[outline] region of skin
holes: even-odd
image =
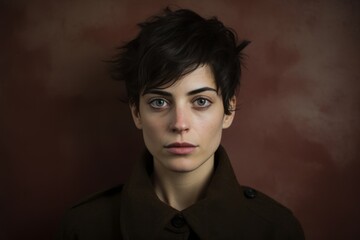
[[[154,167],[153,182],[156,194],[162,201],[179,210],[186,208],[199,200],[202,196],[213,171],[214,165],[214,154],[220,143],[223,129],[229,128],[234,118],[235,112],[230,115],[225,114],[221,95],[217,92],[214,78],[209,66],[203,65],[172,84],[158,89],[151,89],[141,95],[138,109],[134,106],[130,106],[134,122],[137,128],[142,130],[145,144],[154,158]],[[235,110],[236,98],[232,97],[230,106]],[[185,144],[192,144],[186,147],[171,144]]]

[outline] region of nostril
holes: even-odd
[[[190,129],[186,127],[174,127],[170,130],[172,130],[172,132],[178,133],[185,132],[186,132]]]

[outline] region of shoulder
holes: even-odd
[[[98,236],[105,236],[110,233],[115,234],[112,228],[112,226],[119,224],[120,217],[120,200],[123,185],[120,185],[95,194],[76,204],[67,211],[64,217],[56,239],[74,239],[71,237],[75,237],[83,239],[99,239]],[[109,238],[101,238],[105,240]]]
[[[274,229],[279,231],[276,234],[290,236],[294,239],[304,239],[304,234],[301,226],[298,220],[294,215],[292,211],[283,205],[267,195],[253,188],[245,186],[240,186],[240,190],[244,196],[246,208],[248,212],[252,219],[261,219],[261,222],[266,222],[266,226],[270,226]]]
[[[71,209],[83,208],[84,207],[96,205],[101,205],[105,203],[110,202],[120,197],[122,191],[123,185],[120,185],[101,191],[91,195],[83,200],[72,206]]]
[[[240,190],[244,196],[247,208],[248,208],[256,214],[260,215],[264,218],[269,219],[270,222],[272,219],[276,220],[276,218],[293,215],[291,211],[286,207],[267,195],[253,188],[245,186],[240,186]]]
[[[79,202],[74,205],[69,209],[68,214],[75,216],[78,215],[85,215],[89,217],[94,214],[99,215],[100,212],[105,214],[115,209],[119,208],[120,199],[123,185],[118,185],[118,186],[93,194],[90,196]]]

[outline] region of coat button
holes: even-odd
[[[245,188],[243,192],[245,197],[249,199],[252,199],[256,197],[257,195],[257,191],[251,188]]]
[[[174,227],[179,228],[183,227],[185,225],[185,221],[184,217],[180,214],[177,214],[176,216],[172,218],[171,223]]]

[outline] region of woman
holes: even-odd
[[[136,127],[142,130],[146,151],[143,158],[135,167],[130,179],[123,185],[99,194],[75,206],[68,213],[57,239],[305,239],[299,223],[289,210],[265,195],[253,189],[238,184],[225,151],[220,144],[223,129],[229,128],[235,116],[236,102],[236,91],[240,81],[242,56],[241,51],[249,42],[245,41],[238,44],[235,34],[215,18],[204,19],[192,11],[183,9],[175,11],[166,8],[163,14],[138,25],[142,28],[137,37],[120,48],[121,52],[114,61],[114,78],[125,81],[132,115]]]

